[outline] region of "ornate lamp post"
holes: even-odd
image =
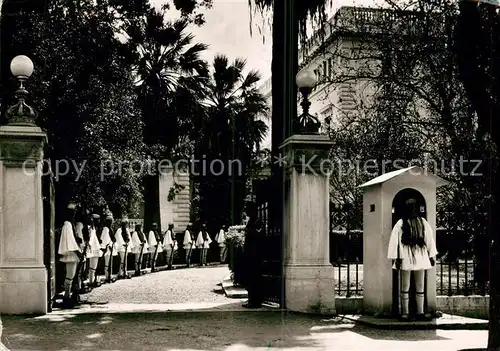
[[[332,142],[328,136],[319,134],[320,121],[309,114],[310,103],[307,97],[317,83],[316,75],[308,69],[296,74],[296,83],[303,97],[302,105],[303,111],[300,116],[293,116],[293,135],[287,138],[281,145],[281,150],[286,156],[286,163],[284,167],[284,209],[283,214],[286,239],[283,244],[284,252],[285,291],[284,295],[286,308],[294,312],[335,314],[335,296],[329,292],[334,284],[334,271],[331,265],[328,245],[307,245],[311,243],[327,243],[329,239],[330,211],[329,206],[330,167],[327,162]],[[295,88],[295,100],[289,102],[297,105]]]
[[[23,83],[33,74],[33,62],[27,57],[23,55],[13,58],[10,66],[12,74],[19,80],[19,86],[16,92],[16,103],[6,111],[7,125],[0,126],[0,177],[5,185],[0,191],[0,200],[8,206],[2,210],[2,219],[0,223],[0,289],[0,313],[11,314],[46,314],[53,296],[48,287],[48,273],[45,264],[45,250],[42,189],[42,167],[44,146],[47,141],[47,136],[35,123],[36,112],[25,101],[27,94]],[[12,253],[23,253],[21,259]]]
[[[8,125],[19,126],[36,126],[35,120],[36,118],[36,113],[34,109],[25,102],[28,92],[24,87],[24,83],[32,74],[34,70],[34,65],[30,58],[24,55],[20,55],[13,58],[10,67],[12,74],[19,80],[19,87],[15,94],[18,101],[16,104],[8,108],[6,112],[6,116],[8,121]]]
[[[309,108],[311,104],[309,100],[308,101],[308,96],[317,83],[317,78],[315,73],[311,70],[304,69],[298,72],[296,76],[296,83],[303,98],[301,105],[303,110],[302,114],[295,119],[294,124],[294,130],[295,134],[319,134],[319,131],[321,124],[317,118],[309,114]]]

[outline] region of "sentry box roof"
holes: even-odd
[[[423,175],[431,178],[435,180],[437,188],[438,187],[448,184],[448,182],[442,178],[418,166],[413,166],[407,168],[401,169],[383,174],[357,187],[360,188],[365,188],[384,183],[390,180],[407,174],[412,175]]]

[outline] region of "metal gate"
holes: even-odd
[[[271,187],[271,181],[268,179],[259,182],[259,188],[256,194],[258,216],[263,225],[264,233],[262,246],[263,252],[262,277],[262,290],[264,301],[268,303],[276,304],[281,308],[285,308],[284,287],[284,266],[283,264],[284,250],[280,211],[276,211],[275,215],[279,215],[280,218],[270,218],[273,213],[270,209],[271,200],[270,198],[274,193]]]
[[[43,217],[44,245],[44,264],[47,270],[47,275],[48,279],[47,284],[47,297],[48,311],[52,312],[52,303],[56,293],[56,266],[55,243],[55,193],[52,174],[47,161],[44,165],[42,180]]]

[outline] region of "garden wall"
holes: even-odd
[[[437,310],[443,313],[483,319],[488,319],[489,313],[489,296],[481,296],[475,295],[473,296],[437,296]],[[346,314],[358,314],[362,312],[363,308],[363,297],[357,296],[353,297],[336,297],[336,312],[341,315]]]

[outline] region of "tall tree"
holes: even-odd
[[[257,84],[260,80],[260,74],[254,70],[244,75],[245,61],[241,59],[237,59],[230,64],[227,57],[219,55],[214,58],[210,80],[207,84],[206,117],[203,127],[203,135],[196,146],[196,155],[199,160],[206,159],[206,171],[201,163],[197,170],[200,193],[200,218],[205,221],[209,221],[214,230],[219,226],[230,221],[235,225],[239,221],[246,193],[246,187],[248,179],[248,172],[256,155],[260,152],[260,146],[267,130],[266,123],[259,118],[267,111],[265,97],[258,91]]]
[[[460,160],[480,160],[488,151],[488,144],[480,130],[469,100],[459,79],[457,61],[451,45],[453,24],[456,19],[457,9],[452,2],[431,3],[423,1],[412,1],[413,8],[405,8],[403,2],[379,9],[357,8],[345,8],[338,12],[335,19],[330,22],[331,31],[341,35],[326,40],[306,63],[311,64],[319,59],[320,87],[324,102],[332,105],[332,114],[336,120],[330,123],[337,126],[331,136],[347,146],[346,152],[336,151],[335,155],[343,155],[354,162],[372,160],[378,174],[393,170],[393,160],[401,160],[406,164],[415,158],[423,165],[431,161],[437,161],[437,169],[431,169],[450,179],[458,186],[452,193],[461,192],[474,197],[475,201],[469,203],[481,204],[485,195],[479,169],[473,174],[475,166],[472,162],[465,164],[461,174],[459,168]],[[465,217],[457,212],[458,207],[454,206],[454,222],[458,225],[467,227],[467,232],[477,234],[484,232],[484,224],[471,227],[470,216]],[[484,211],[475,211],[460,201],[463,210],[483,216]],[[356,141],[360,147],[354,157],[349,149],[353,146]],[[327,71],[325,61],[335,64]],[[450,176],[454,168],[457,174]],[[390,161],[385,168],[384,161]],[[340,189],[345,190],[339,182]]]
[[[189,141],[193,139],[198,131],[196,119],[203,113],[199,103],[204,97],[204,84],[207,78],[207,63],[200,58],[200,53],[206,49],[206,45],[193,42],[194,37],[186,31],[189,21],[182,19],[172,22],[165,21],[166,10],[158,10],[150,8],[147,14],[125,28],[129,39],[127,45],[135,56],[139,101],[145,122],[144,139],[149,148],[149,157],[153,166],[149,175],[145,175],[145,221],[147,226],[154,222],[160,223],[159,185],[158,160],[165,158],[175,162],[174,158],[189,158],[192,153]]]
[[[115,11],[110,2],[100,2],[100,6],[90,1],[81,1],[76,8],[73,1],[60,0],[49,2],[45,13],[29,12],[19,12],[11,21],[2,44],[10,49],[6,51],[12,55],[24,53],[25,47],[32,47],[28,53],[35,63],[36,71],[29,84],[34,107],[39,111],[39,125],[47,131],[49,141],[45,155],[52,161],[52,171],[58,171],[56,186],[56,214],[64,213],[63,209],[68,200],[78,200],[90,207],[108,203],[117,216],[129,210],[128,206],[141,196],[139,178],[133,171],[119,171],[118,165],[124,162],[143,158],[141,136],[142,126],[133,92],[133,81],[130,72],[130,62],[123,53],[124,45],[115,37],[120,23],[116,20]],[[105,162],[113,165],[114,169],[101,177],[101,165]]]
[[[117,157],[123,161],[137,161],[145,158],[142,138],[137,139],[135,135],[142,133],[141,110],[137,109],[132,77],[130,73],[137,60],[136,51],[121,43],[121,39],[129,28],[143,20],[152,6],[149,0],[107,0],[99,1],[81,0],[77,1],[57,0],[47,2],[6,0],[2,5],[1,43],[2,47],[2,83],[3,107],[10,104],[12,91],[15,83],[8,85],[10,59],[17,54],[27,54],[33,58],[37,68],[43,67],[43,77],[40,84],[32,90],[41,116],[54,125],[48,126],[42,122],[42,126],[48,129],[52,151],[47,151],[54,161],[60,157],[81,157],[77,161],[91,156],[94,164],[98,157]],[[114,208],[116,216],[128,210],[128,203],[141,201],[138,171],[126,166],[127,171],[117,170],[106,177],[112,190],[107,196],[109,201],[116,201]],[[57,202],[61,205],[71,197],[89,196],[94,202],[102,202],[102,183],[93,178],[87,182],[71,183],[75,176],[74,172],[57,184],[68,183],[57,194],[65,198]],[[211,7],[212,0],[197,0],[187,1],[165,0],[162,5],[165,10],[178,10],[184,23],[204,24],[203,9]],[[67,147],[73,142],[94,142],[101,141],[109,149],[102,151],[88,147]],[[109,128],[120,126],[112,139],[110,131],[96,125],[98,121]],[[88,121],[91,111],[100,111],[100,116]],[[84,169],[89,174],[95,174],[99,168],[95,164],[92,173],[89,166]],[[102,84],[96,84],[93,74],[102,77]],[[106,105],[108,109],[104,115],[98,103]],[[82,84],[88,74],[91,79],[88,85]],[[37,69],[35,80],[42,76]],[[50,100],[50,94],[60,95]],[[114,154],[111,149],[121,150]],[[49,101],[46,106],[41,106],[45,101]],[[77,140],[77,133],[83,139]],[[53,115],[62,116],[58,120]],[[79,115],[85,112],[85,118]],[[102,136],[106,141],[98,140]]]
[[[487,3],[481,4],[471,1],[461,1],[459,5],[460,14],[455,30],[455,45],[460,72],[460,76],[470,100],[478,116],[480,129],[485,133],[489,134],[496,147],[500,147],[500,120],[497,116],[500,110],[500,58],[500,18],[497,7]],[[490,305],[488,350],[500,350],[500,277],[496,273],[500,268],[500,226],[498,213],[500,212],[500,185],[498,177],[500,173],[500,165],[496,153],[491,153],[485,180],[488,186],[489,214],[490,290]]]

